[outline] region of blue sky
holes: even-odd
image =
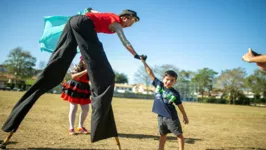
[[[113,12],[118,14],[124,9],[131,9],[136,10],[140,17],[140,21],[132,27],[124,30],[127,37],[139,54],[145,54],[149,56],[147,61],[150,66],[166,64],[171,64],[181,69],[194,71],[207,67],[213,69],[219,73],[223,70],[239,67],[245,68],[248,74],[252,73],[257,65],[245,63],[241,59],[242,55],[251,47],[259,53],[266,53],[266,0],[169,0],[165,1],[159,0],[150,0],[134,1],[116,0],[112,1],[108,0],[30,0],[0,0],[0,43],[1,47],[0,52],[0,64],[4,61],[11,50],[19,46],[28,51],[38,60],[36,66],[39,67],[39,61],[49,61],[50,53],[40,51],[38,42],[42,34],[44,25],[43,18],[45,16],[61,15],[68,16],[75,15],[79,11],[85,8],[90,7],[102,12]],[[99,37],[104,46],[108,58],[114,70],[128,75],[130,83],[134,83],[134,74],[142,63],[134,58],[122,45],[116,34],[111,35],[99,34]],[[77,64],[79,54],[72,62]]]

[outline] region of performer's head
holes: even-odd
[[[163,77],[163,81],[164,87],[169,88],[171,88],[176,82],[178,76],[176,72],[172,70],[169,70],[165,72]]]
[[[126,9],[127,10],[123,10],[122,13],[119,14],[119,16],[121,19],[122,23],[122,27],[124,28],[132,26],[134,23],[139,21],[140,19],[137,15],[137,13],[136,12],[132,10]]]

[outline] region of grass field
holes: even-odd
[[[266,150],[266,108],[253,107],[247,106],[238,106],[192,103],[183,102],[184,106],[190,121],[189,125],[182,124],[184,132],[185,142],[185,149],[190,150],[249,150],[251,149]],[[83,135],[79,134],[74,136],[68,136],[68,120],[69,104],[61,99],[59,95],[49,94],[45,94],[38,100],[26,117],[17,131],[13,136],[7,148],[14,149],[105,149],[117,149],[115,140],[112,138],[94,143],[90,143],[90,135]],[[123,150],[142,150],[157,149],[159,136],[157,129],[157,115],[151,112],[153,100],[141,100],[114,98],[113,103],[114,113],[119,134],[119,139]],[[22,96],[23,92],[12,92],[0,91],[0,122],[1,126],[7,118],[11,110],[17,101]],[[175,136],[169,134],[165,149],[177,149],[178,145]],[[0,130],[0,143],[8,134]],[[86,123],[85,127],[90,128],[91,109]]]

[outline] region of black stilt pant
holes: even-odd
[[[32,86],[22,97],[16,104],[13,109],[7,120],[1,129],[6,132],[15,132],[26,115],[39,97],[49,90],[61,83],[71,63],[77,52],[76,51],[77,45],[79,48],[82,56],[86,64],[89,77],[91,82],[92,98],[92,107],[91,130],[91,142],[95,142],[106,138],[118,136],[111,103],[114,89],[114,80],[115,76],[106,56],[102,45],[98,38],[96,31],[95,33],[93,22],[86,16],[82,15],[78,15],[72,17],[67,23],[58,42],[57,46],[50,59],[46,67],[38,77],[36,81]]]

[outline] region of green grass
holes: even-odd
[[[190,121],[189,125],[182,124],[185,138],[185,149],[192,150],[203,150],[207,149],[211,150],[234,149],[246,150],[253,149],[266,149],[266,109],[257,107],[210,104],[190,103],[183,102]],[[28,149],[109,149],[117,149],[115,140],[112,138],[94,143],[90,143],[90,135],[84,135],[68,136],[68,120],[69,104],[61,99],[60,95],[46,94],[39,99],[30,111],[15,134],[14,134],[7,148]],[[153,100],[141,100],[114,98],[113,103],[114,114],[119,134],[119,138],[122,149],[141,150],[157,149],[159,136],[157,126],[157,115],[151,112]],[[11,110],[20,97],[22,96],[23,92],[12,92],[0,91],[0,122],[1,126],[7,118]],[[164,149],[177,149],[178,145],[175,137],[170,133]],[[91,108],[89,115],[86,121],[85,127],[90,128]],[[0,130],[0,141],[3,141],[8,134]],[[182,121],[182,117],[179,112],[179,116]]]

